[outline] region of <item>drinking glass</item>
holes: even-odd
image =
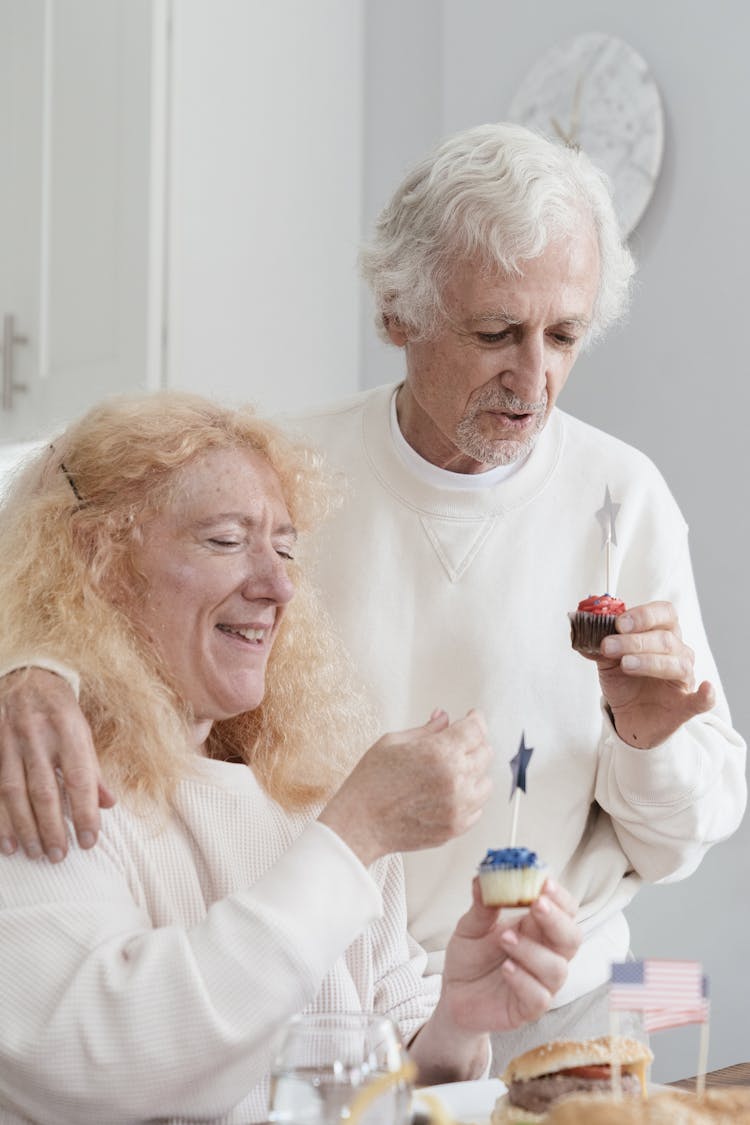
[[[337,1125],[340,1121],[352,1125],[407,1125],[410,1115],[413,1067],[410,1063],[396,1026],[389,1018],[371,1013],[344,1013],[302,1014],[290,1019],[272,1046],[271,1085],[269,1119],[276,1125]]]

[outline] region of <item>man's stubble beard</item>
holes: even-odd
[[[509,465],[527,456],[533,448],[545,425],[548,399],[545,391],[543,398],[534,403],[526,403],[509,392],[499,393],[494,389],[480,397],[472,404],[470,410],[458,424],[455,433],[455,444],[461,452],[479,462],[494,467]],[[491,439],[484,435],[477,423],[477,417],[487,410],[520,413],[532,413],[536,415],[536,423],[532,431],[522,439],[504,438]]]

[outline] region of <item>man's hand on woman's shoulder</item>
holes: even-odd
[[[100,826],[99,809],[112,807],[116,800],[103,783],[90,729],[69,685],[60,675],[42,668],[23,668],[0,677],[0,852],[11,855],[20,845],[30,858],[38,858],[45,854],[53,863],[62,860],[67,852],[68,842],[63,812],[61,784],[65,788],[78,841],[83,848],[94,846]]]

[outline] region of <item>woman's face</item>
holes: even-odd
[[[173,684],[193,710],[199,744],[203,742],[213,722],[258,707],[264,695],[266,663],[286,606],[294,594],[287,568],[296,537],[275,471],[260,454],[247,450],[214,450],[205,454],[179,472],[173,496],[164,510],[144,522],[141,540],[134,545],[133,564],[145,579],[146,591],[132,615],[156,647],[171,674]]]

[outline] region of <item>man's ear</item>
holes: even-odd
[[[408,341],[408,334],[401,322],[398,318],[390,314],[383,314],[383,323],[391,343],[398,347],[404,347]]]

